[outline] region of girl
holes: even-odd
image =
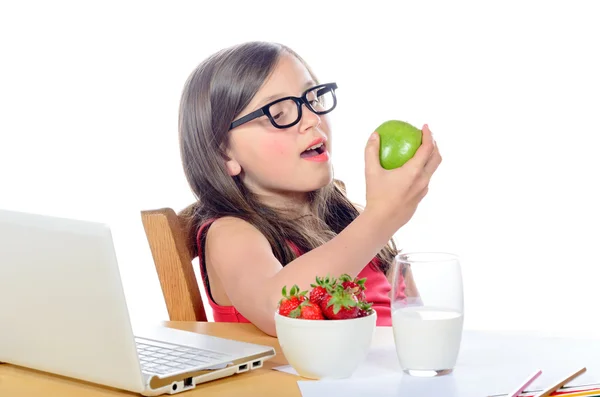
[[[317,276],[348,274],[353,277],[367,277],[366,294],[378,315],[378,325],[390,325],[390,285],[387,278],[396,250],[390,241],[394,233],[408,221],[427,192],[429,180],[442,160],[427,125],[423,127],[423,141],[415,156],[403,166],[394,170],[384,170],[379,163],[379,136],[373,132],[365,149],[366,206],[360,212],[333,181],[331,129],[327,114],[336,108],[335,83],[322,83],[300,56],[288,47],[273,43],[249,42],[223,50],[209,57],[196,68],[186,82],[180,104],[179,129],[182,160],[186,177],[198,200],[193,209],[191,223],[203,281],[216,321],[251,322],[267,334],[275,336],[274,315],[283,287],[296,284],[303,290],[309,289]]]

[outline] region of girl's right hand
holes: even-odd
[[[423,125],[422,134],[422,143],[412,158],[399,168],[387,170],[381,166],[379,155],[380,147],[380,139],[377,131],[370,137],[365,150],[366,205],[364,212],[374,214],[395,232],[410,220],[416,210],[417,206],[427,193],[430,180],[442,160],[437,146],[427,125]]]

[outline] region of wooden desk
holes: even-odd
[[[241,324],[182,322],[165,322],[164,325],[174,328],[265,345],[273,346],[276,350],[277,356],[265,362],[264,367],[247,373],[240,374],[203,384],[194,389],[180,394],[182,396],[197,397],[228,396],[301,396],[296,382],[303,378],[273,370],[273,367],[287,364],[276,338],[268,336],[250,324]],[[0,397],[42,397],[113,397],[138,396],[138,394],[126,392],[72,379],[31,370],[7,364],[0,364]]]

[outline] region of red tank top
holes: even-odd
[[[374,258],[358,275],[359,278],[366,278],[365,289],[366,300],[372,303],[372,307],[377,313],[377,326],[391,326],[391,303],[390,296],[391,287],[389,282],[385,275],[378,267],[378,259]],[[197,238],[198,253],[200,272],[207,298],[212,309],[215,322],[225,322],[246,323],[250,322],[232,306],[223,306],[219,305],[213,300],[206,274],[203,251],[203,234],[216,219],[212,219],[203,224],[198,231]],[[298,256],[303,255],[296,246],[292,244],[292,248]],[[404,294],[404,284],[402,284],[400,293]]]

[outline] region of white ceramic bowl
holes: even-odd
[[[291,318],[275,314],[276,331],[280,346],[288,362],[300,376],[311,379],[338,379],[350,377],[359,365],[366,359],[375,329],[377,316],[375,310],[369,315],[361,318],[341,320],[308,320]]]

